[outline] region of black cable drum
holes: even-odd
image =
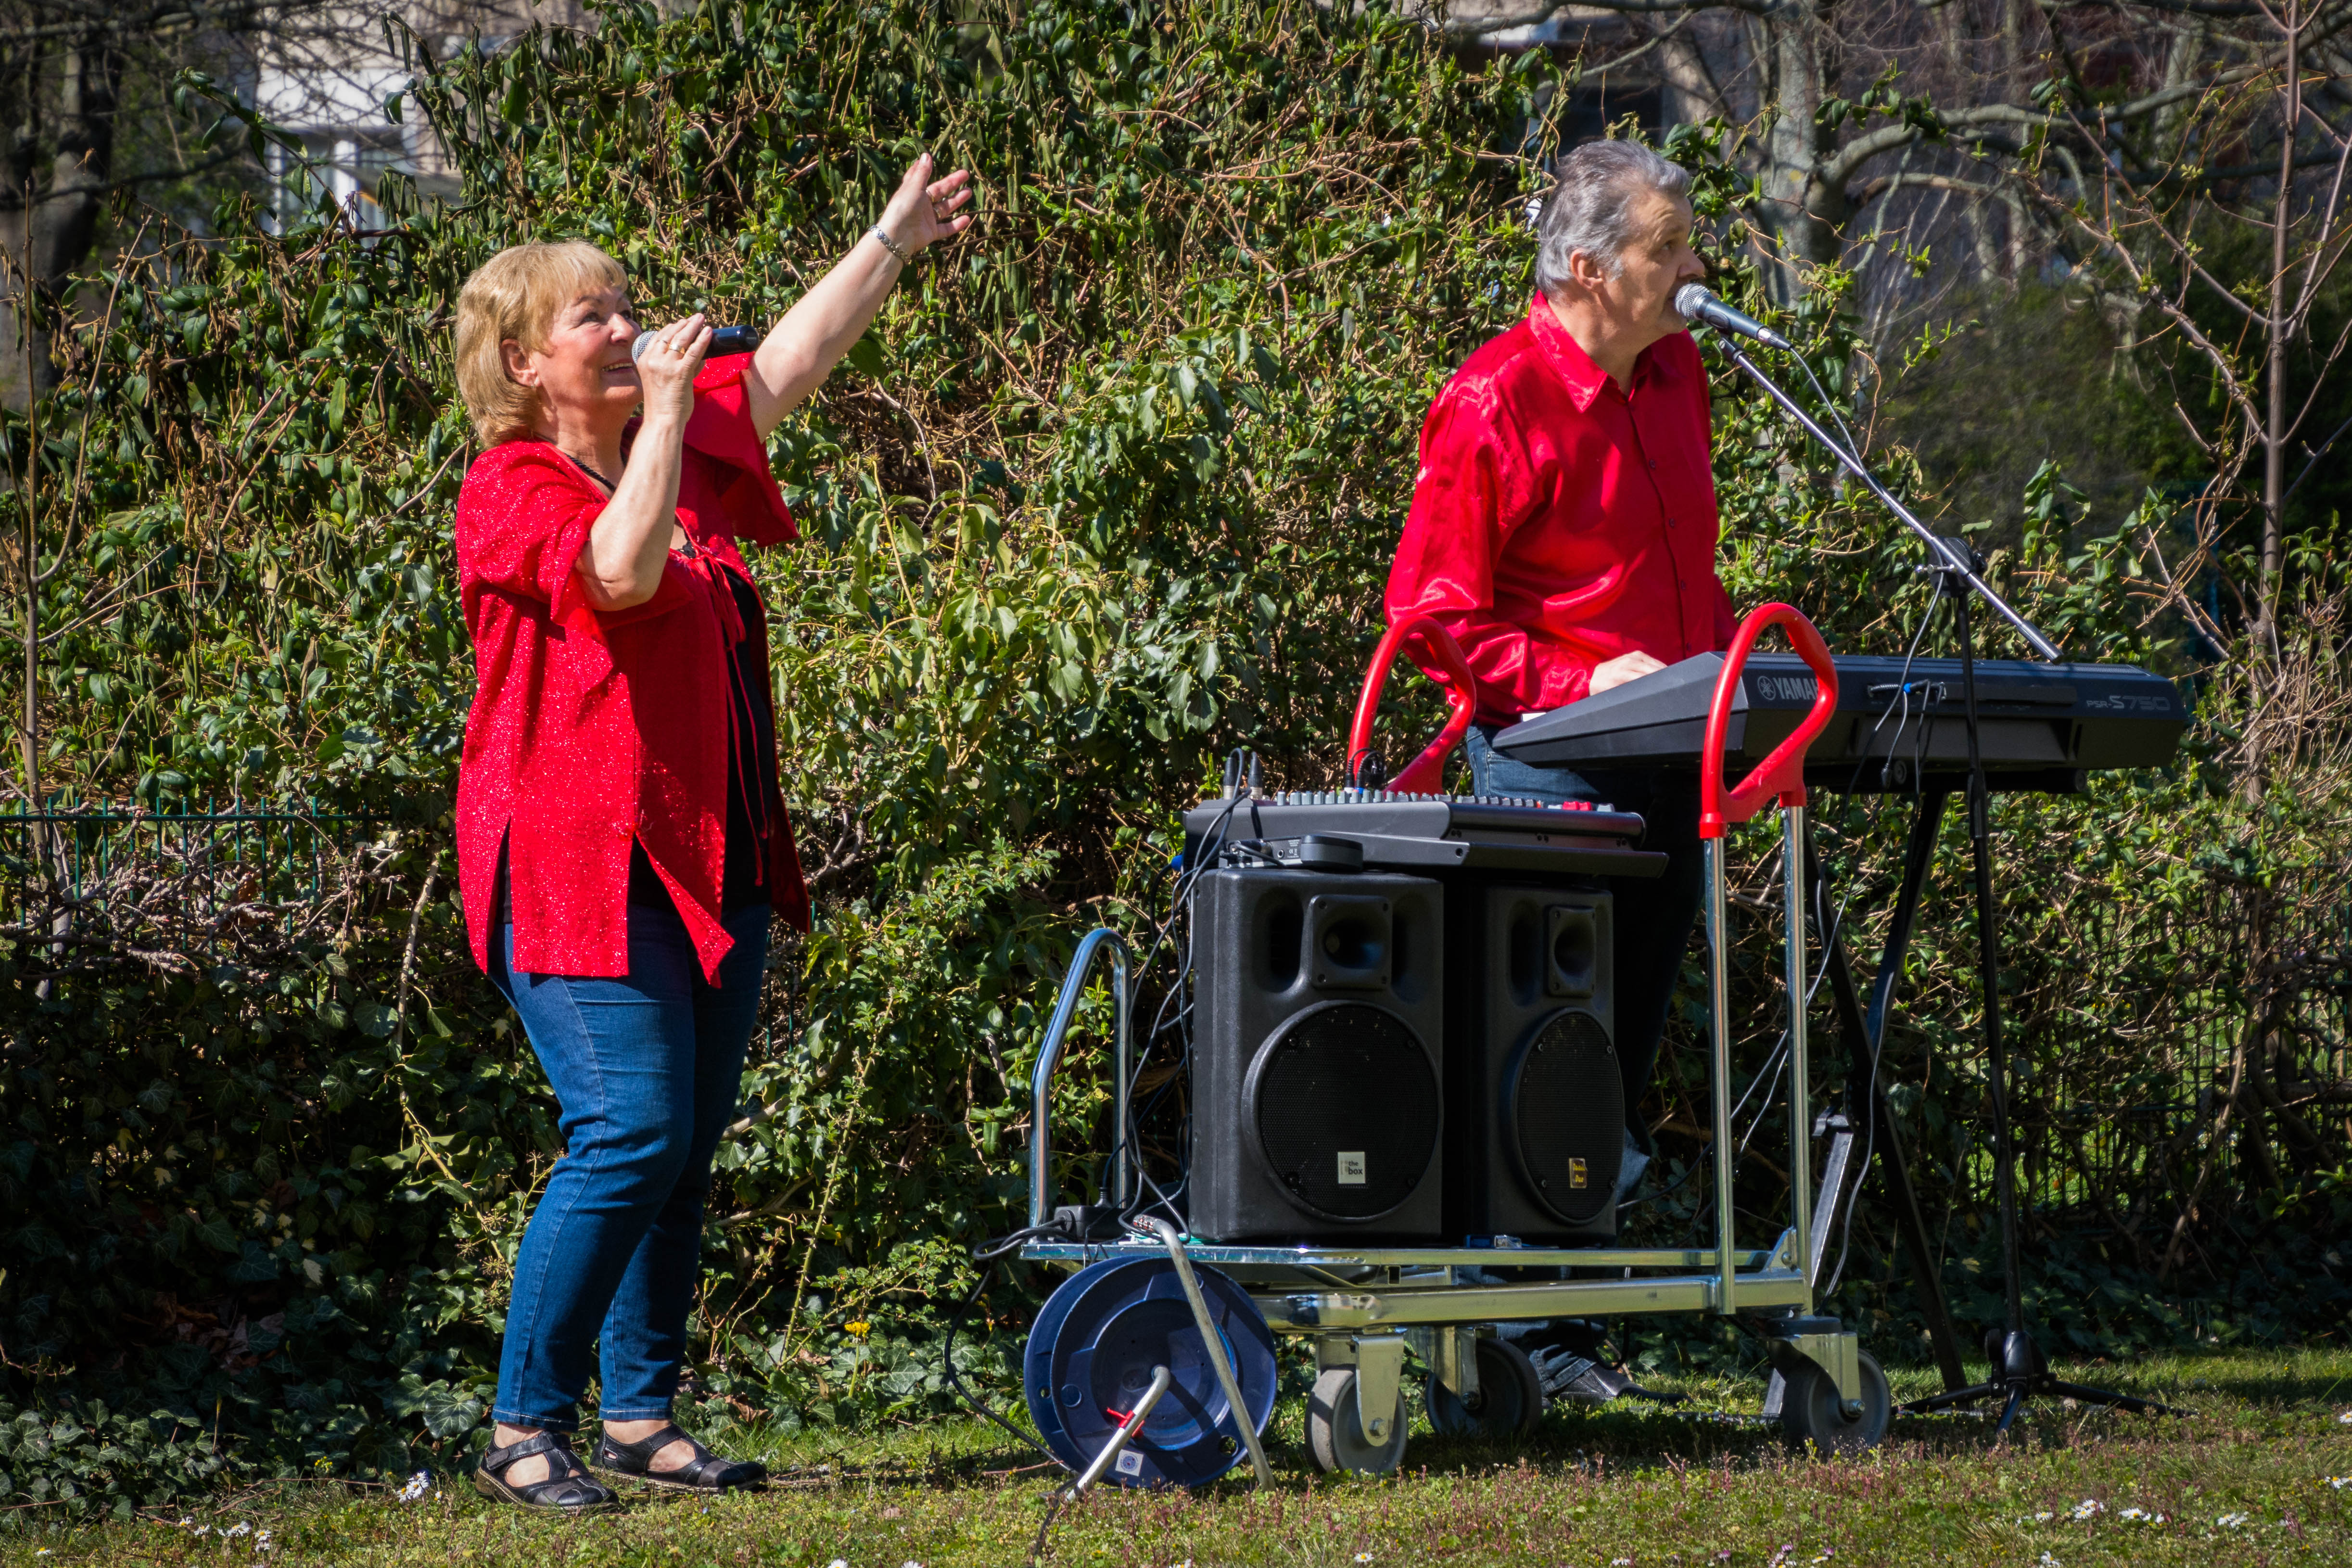
[[[1289,1200],[1328,1218],[1362,1221],[1388,1213],[1412,1194],[1430,1169],[1440,1131],[1442,1095],[1427,1051],[1412,1028],[1395,1014],[1367,1003],[1327,1003],[1294,1016],[1262,1047],[1251,1076],[1251,1102],[1264,1156]]]
[[[1507,1131],[1514,1163],[1530,1197],[1567,1224],[1590,1223],[1613,1202],[1624,1141],[1623,1094],[1618,1063],[1607,1030],[1589,1013],[1565,1009],[1542,1021],[1522,1045],[1507,1068],[1503,1087],[1502,1123]]]

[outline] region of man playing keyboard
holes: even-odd
[[[1616,1038],[1629,1120],[1639,1115],[1702,892],[1696,783],[1646,771],[1581,772],[1520,763],[1494,750],[1493,736],[1519,720],[1607,690],[1693,655],[1727,648],[1736,623],[1715,566],[1718,518],[1711,471],[1709,390],[1696,348],[1671,303],[1675,289],[1705,274],[1693,247],[1688,173],[1634,142],[1590,142],[1563,157],[1540,216],[1536,292],[1524,320],[1473,353],[1438,395],[1423,425],[1417,486],[1385,594],[1389,622],[1430,614],[1454,635],[1475,676],[1478,713],[1465,741],[1476,793],[1607,804],[1643,815],[1648,829],[1642,847],[1669,855],[1663,877],[1614,884]],[[1612,1398],[1628,1384],[1606,1367],[1594,1325],[1538,1324],[1521,1343],[1537,1359],[1549,1394],[1591,1401]],[[1629,1132],[1620,1196],[1630,1192],[1646,1164]]]

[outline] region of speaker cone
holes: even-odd
[[[1564,1223],[1580,1226],[1594,1219],[1613,1199],[1624,1140],[1622,1087],[1612,1041],[1598,1020],[1583,1011],[1561,1010],[1542,1020],[1522,1044],[1505,1072],[1501,1119],[1517,1174],[1530,1198]]]
[[[1358,1221],[1376,1219],[1410,1197],[1429,1169],[1441,1130],[1440,1089],[1425,1047],[1404,1020],[1385,1008],[1357,1001],[1321,1004],[1293,1017],[1266,1041],[1252,1068],[1249,1091],[1262,1154],[1289,1200],[1324,1217]]]

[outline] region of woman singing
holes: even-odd
[[[967,173],[933,182],[928,154],[908,172],[874,229],[793,308],[754,353],[704,363],[711,335],[698,314],[654,333],[641,353],[622,268],[586,242],[518,245],[490,258],[467,282],[458,301],[456,355],[460,393],[488,449],[468,470],[455,516],[461,595],[478,669],[459,774],[457,826],[462,894],[474,955],[517,1011],[560,1101],[565,1148],[525,1231],[515,1266],[490,1447],[475,1475],[480,1491],[530,1508],[578,1513],[616,1501],[569,1448],[592,1370],[601,1392],[596,1468],[656,1485],[707,1492],[760,1481],[761,1466],[716,1457],[669,1423],[697,1279],[703,1200],[717,1139],[732,1116],[765,965],[771,914],[807,930],[808,904],[780,796],[764,614],[738,546],[791,541],[794,528],[768,468],[763,438],[858,340],[912,255],[969,226]]]

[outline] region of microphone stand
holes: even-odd
[[[1895,1408],[1899,1414],[1923,1414],[1999,1396],[2004,1401],[1995,1433],[2005,1436],[2028,1397],[2056,1397],[2137,1412],[2172,1412],[2168,1406],[2120,1393],[2056,1379],[2024,1322],[2020,1270],[2013,1143],[2010,1123],[1998,983],[2000,947],[1989,821],[1989,788],[1981,754],[1970,607],[1970,595],[1981,599],[2008,622],[2043,661],[2063,663],[2058,647],[1981,579],[1975,553],[1963,541],[1938,536],[1889,492],[1860,461],[1757,366],[1724,331],[1717,328],[1715,337],[1732,362],[1839,461],[1840,465],[1928,547],[1938,592],[1953,601],[1959,642],[1968,767],[1969,830],[1971,842],[1983,1035],[1995,1152],[2005,1300],[2005,1332],[1985,1337],[1991,1371],[1986,1381],[1914,1400]]]

